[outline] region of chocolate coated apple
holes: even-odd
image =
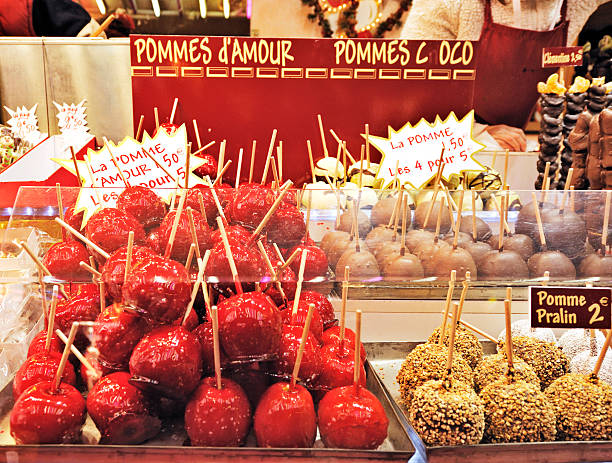
[[[516,234],[509,236],[504,236],[503,245],[504,250],[517,252],[526,262],[532,255],[535,251],[534,241],[528,236],[524,234]],[[497,248],[499,244],[499,235],[492,235],[487,242],[493,248]]]
[[[518,253],[504,249],[503,251],[493,250],[484,255],[481,261],[479,269],[479,278],[482,280],[511,280],[525,279],[529,277],[529,270],[527,264]]]
[[[492,231],[489,225],[479,217],[476,217],[475,220],[476,223],[477,241],[485,241],[492,235]],[[472,215],[463,215],[460,227],[460,232],[463,232],[472,235],[473,220],[474,220]]]
[[[574,280],[576,277],[576,270],[571,260],[561,252],[557,251],[547,251],[534,254],[528,261],[529,273],[531,278],[543,277],[545,272],[548,271],[551,279],[566,280]]]
[[[378,279],[380,275],[378,264],[373,254],[363,248],[358,251],[353,248],[348,248],[341,256],[336,266],[336,275],[337,279],[342,279],[345,272],[346,267],[350,267],[350,278],[353,280],[365,280],[363,281]]]
[[[442,205],[441,201],[437,200],[434,204],[430,213],[427,225],[426,230],[436,230],[437,220],[439,212],[441,215],[441,221],[440,232],[443,234],[447,233],[451,227],[451,219],[450,214],[446,205]],[[430,201],[424,201],[419,203],[415,211],[415,225],[422,230],[426,218],[428,209],[431,203]],[[443,208],[441,212],[439,207]]]
[[[477,267],[470,253],[464,249],[459,247],[455,249],[450,247],[448,248],[442,248],[434,255],[432,264],[435,270],[435,275],[440,279],[448,279],[452,270],[456,270],[457,278],[461,279],[465,279],[466,272],[470,272],[472,280],[477,280]]]
[[[386,225],[379,225],[371,230],[368,234],[365,239],[366,244],[369,250],[376,255],[381,248],[386,244],[395,241],[400,241],[400,238],[396,231],[391,228],[387,228]]]
[[[43,263],[55,278],[68,281],[89,279],[90,275],[88,271],[80,267],[80,261],[89,262],[89,254],[85,246],[78,241],[64,241],[56,243],[50,247],[43,259]]]
[[[420,229],[415,230],[411,230],[406,233],[406,246],[410,252],[415,253],[415,248],[423,242],[433,242],[435,235],[433,232]]]
[[[135,218],[146,230],[160,225],[166,213],[166,208],[161,198],[151,189],[141,186],[130,186],[123,191],[119,196],[117,200],[117,209]]]
[[[353,242],[350,233],[339,230],[327,232],[323,237],[320,243],[320,247],[326,254],[329,264],[332,268],[336,267],[337,262],[340,257]]]
[[[370,220],[366,214],[360,210],[358,213],[357,219],[359,235],[360,238],[365,238],[368,234],[372,228]],[[336,229],[351,233],[353,225],[354,219],[354,213],[350,207],[347,211],[343,212],[340,218],[339,225]]]
[[[603,279],[612,279],[612,256],[601,256],[597,254],[590,254],[581,261],[578,270],[579,275],[586,278],[591,277],[599,277]]]
[[[403,255],[398,255],[394,257],[390,257],[385,263],[382,272],[384,279],[395,281],[406,281],[424,278],[424,271],[421,262],[415,255],[407,253]]]
[[[40,352],[27,358],[17,372],[13,381],[13,397],[15,401],[26,389],[42,381],[52,381],[56,375],[61,359],[61,354],[54,352]],[[76,385],[76,375],[74,369],[70,363],[67,363],[62,375],[62,381],[72,385]]]

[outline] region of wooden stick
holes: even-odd
[[[455,225],[454,213],[454,209],[458,209],[454,202],[450,194],[448,189],[442,185],[442,188],[445,194],[447,201],[447,205],[449,213],[451,225],[451,230],[454,230],[456,223]]]
[[[101,277],[99,279],[98,283],[100,302],[100,310],[101,314],[105,309],[106,307],[105,288],[105,284]]]
[[[72,344],[70,348],[71,351],[75,356],[92,375],[98,378],[99,374],[83,354]],[[62,331],[56,328],[55,333],[65,345],[68,341],[68,338],[64,335]]]
[[[158,161],[152,153],[148,150],[142,150],[146,152],[145,153],[164,173],[166,175],[175,183],[178,183],[178,178],[176,178],[160,163]]]
[[[218,228],[221,235],[225,251],[233,278],[236,289],[237,294],[242,294],[243,292],[241,282],[237,270],[225,228],[225,227],[221,218],[217,217],[216,221],[217,221]]]
[[[196,156],[198,154],[202,152],[208,148],[212,147],[216,142],[214,140],[203,146],[196,151],[192,153],[192,156]]]
[[[498,339],[489,334],[483,331],[475,326],[468,323],[460,319],[459,319],[458,323],[468,329],[488,340],[496,344],[498,343]],[[449,314],[448,317],[452,319],[452,315]]]
[[[243,148],[240,148],[238,162],[236,175],[235,184],[235,188],[237,189],[240,183],[240,178],[242,165],[243,157]]]
[[[504,220],[505,214],[504,216],[505,204],[505,197],[503,196],[501,197],[500,218],[499,226],[498,245],[498,251],[501,252],[503,251],[504,231],[504,226],[505,218]]]
[[[174,119],[178,103],[179,100],[177,96],[174,100],[173,104],[169,121],[170,124],[173,124]]]
[[[252,183],[253,179],[254,165],[256,153],[256,140],[252,140],[252,147],[250,160],[250,164],[248,182],[249,184]]]
[[[475,202],[476,204],[475,196],[476,194],[474,190],[471,190],[472,212],[472,233],[473,241],[476,242],[478,234],[477,233],[476,212]]]
[[[300,256],[300,249],[298,248],[285,260],[279,270],[283,270],[289,266],[296,259],[299,254]]]
[[[81,184],[81,178],[82,178],[78,167],[78,163],[76,157],[73,146],[70,146],[70,150],[76,174],[79,185]]]
[[[458,307],[459,307],[457,303],[453,303],[453,320],[450,329],[450,336],[449,340],[448,353],[446,367],[446,377],[450,376],[452,371],[452,363],[454,347],[455,336],[457,324],[458,316]]]
[[[348,296],[348,287],[350,276],[350,270],[349,266],[345,266],[344,279],[342,283],[342,296],[340,322],[340,348],[342,353],[344,350],[345,330],[346,308]]]
[[[196,297],[203,280],[203,275],[205,267],[202,263],[200,258],[198,261],[198,271],[197,275],[196,280],[192,289],[190,300],[187,307],[181,323],[184,326],[189,316],[195,302]]]
[[[564,211],[567,196],[569,189],[570,184],[573,176],[573,168],[570,168],[567,175],[565,186],[563,192],[561,203],[561,205],[559,209],[559,214],[562,215]]]
[[[545,237],[539,208],[535,192],[532,192],[532,199],[534,210],[537,225],[540,239],[540,243],[543,250],[546,251],[547,249]]]
[[[316,182],[315,171],[311,144],[309,139],[305,142],[307,143],[307,148],[309,157],[310,169],[311,170],[312,182],[314,183]]]
[[[457,218],[453,243],[453,250],[456,250],[458,245],[459,230],[461,225],[464,195],[465,191],[461,190],[460,192],[459,205],[458,204]]]
[[[271,161],[273,176],[275,183],[278,186],[280,186],[280,179],[278,175],[276,160],[275,156],[271,156]],[[277,150],[278,152],[278,148],[277,146]]]
[[[188,253],[185,264],[185,268],[189,271],[190,268],[192,264],[195,253],[196,245],[192,242],[190,245]]]
[[[503,179],[502,190],[506,189],[507,183],[508,173],[509,149],[506,149],[505,152],[504,166]]]
[[[407,198],[408,193],[406,193],[406,197],[404,197],[403,204],[402,224],[401,229],[401,239],[400,256],[405,256],[406,250],[406,241],[405,241],[407,225],[407,216],[409,208],[408,205],[408,196]]]
[[[277,151],[278,172],[279,180],[279,184],[283,183],[283,140],[279,141],[279,145]]]
[[[370,153],[369,132],[369,125],[367,122],[365,125],[365,138],[366,140],[365,149],[367,164],[367,168],[370,168]]]
[[[215,374],[217,389],[221,390],[222,388],[221,366],[220,355],[219,335],[218,320],[218,310],[216,305],[211,308],[211,316],[213,335],[213,342],[214,362]]]
[[[159,117],[158,108],[156,107],[154,107],[154,116],[156,128],[156,130],[158,130],[160,125],[159,122]]]
[[[247,247],[253,244],[257,238],[257,237],[263,230],[274,213],[280,205],[284,197],[294,183],[290,180],[289,180],[281,187],[280,192],[275,201],[262,220],[251,236],[247,243]]]
[[[57,199],[58,209],[59,216],[61,220],[64,220],[63,202],[62,201],[61,187],[60,183],[56,183],[56,195]]]
[[[514,367],[513,364],[512,334],[511,323],[511,304],[510,300],[506,299],[504,300],[505,316],[506,338],[506,350],[508,365],[508,374],[512,372]]]
[[[226,144],[226,140],[223,140],[220,145],[220,149],[218,159],[217,173],[216,175],[215,182],[220,181],[218,182],[222,183],[222,180],[218,180],[223,177],[223,170],[221,169],[222,165],[224,168],[225,156]]]
[[[541,203],[545,203],[547,196],[547,192],[549,184],[549,183],[550,162],[546,162],[545,168],[542,187],[541,199]]]
[[[127,251],[126,258],[126,263],[124,275],[124,284],[128,283],[127,282],[128,276],[131,269],[132,256],[134,241],[134,231],[130,231],[128,237]]]
[[[501,217],[501,211],[500,206],[497,202],[497,197],[493,192],[491,195],[492,202],[495,207],[496,210]],[[510,234],[511,229],[510,228],[508,223],[504,218],[504,228],[507,234]]]
[[[271,138],[268,150],[265,164],[263,173],[261,178],[261,182],[260,182],[262,185],[266,183],[267,179],[268,172],[270,160],[271,155],[272,155],[275,144],[275,142],[277,134],[277,129],[274,129]]]
[[[205,304],[207,311],[210,309],[210,304],[209,295],[206,282],[206,277],[205,273],[207,264],[212,251],[209,248],[205,253],[203,258],[197,261],[198,269],[201,267],[204,271],[203,276],[202,287],[202,291],[205,302]]]
[[[607,245],[608,231],[610,212],[610,205],[612,196],[612,190],[607,190],[606,195],[604,215],[602,234],[602,250],[603,250],[602,254],[605,255],[606,247]]]
[[[113,13],[107,17],[103,22],[93,33],[90,37],[97,37],[101,35],[110,25],[117,17],[118,16],[114,13]]]
[[[456,270],[452,270],[450,274],[449,287],[447,293],[442,322],[438,344],[443,346],[444,342],[447,319],[454,290],[454,287],[456,279]]]
[[[612,329],[609,330],[605,340],[604,344],[597,360],[595,366],[593,370],[592,375],[596,377],[597,376],[602,365],[607,351],[610,346],[612,342]],[[612,190],[607,190],[610,191]]]
[[[439,239],[441,224],[442,213],[444,212],[445,208],[445,202],[446,198],[442,197],[439,208],[437,218],[435,231],[434,242],[436,244]]]
[[[183,210],[187,194],[185,191],[185,194],[181,194],[171,230],[171,233],[165,250],[164,257],[169,260],[171,254],[174,242],[180,221],[182,212]]]
[[[186,211],[187,211],[187,215],[189,220],[190,231],[192,240],[192,242],[195,246],[195,254],[197,259],[201,258],[197,233],[195,227],[195,222],[193,216],[193,212],[191,208],[192,207],[188,207]]]
[[[284,258],[277,244],[276,243],[272,243],[274,250],[275,250],[279,260],[284,264],[285,263],[286,263]],[[295,254],[297,255],[298,254],[294,252],[294,254]],[[281,268],[282,270],[282,267]]]
[[[339,145],[342,145],[342,139],[337,135],[333,129],[329,129],[330,132],[336,141]],[[345,150],[347,156],[348,156],[351,161],[351,163],[355,164],[357,162],[356,160],[347,149],[346,152]]]
[[[353,383],[355,388],[360,388],[360,376],[361,362],[360,358],[361,346],[361,326],[362,312],[359,308],[355,312],[355,318],[356,322],[355,331],[355,342],[354,349],[355,347],[354,368],[354,374]]]
[[[101,273],[94,268],[90,265],[83,261],[80,261],[79,264],[80,267],[86,270],[99,279],[100,277],[101,279]]]
[[[435,181],[434,190],[433,196],[428,207],[426,215],[424,220],[422,229],[426,229],[430,216],[437,198],[440,186],[440,180],[445,164],[444,162],[440,162],[438,168]],[[444,147],[442,150],[442,155],[444,152]]]
[[[198,125],[196,119],[193,119],[192,122],[198,148],[199,151],[202,147],[199,131]]]
[[[274,267],[260,239],[257,243],[258,248],[267,267],[271,274],[271,276],[276,287],[280,294],[282,299],[285,303],[285,305],[288,305],[287,297],[282,287],[280,280],[278,279],[279,273]]]
[[[190,167],[191,149],[191,142],[189,142],[187,146],[186,152],[185,171],[185,181],[184,186],[186,190],[189,188],[189,177],[191,173]]]
[[[52,392],[56,394],[59,389],[60,385],[62,376],[71,351],[71,347],[74,341],[78,327],[79,326],[78,322],[73,322],[71,327],[67,341],[54,379],[52,388]]]
[[[461,319],[461,316],[469,286],[469,285],[471,281],[471,274],[468,270],[465,273],[465,279],[462,283],[462,290],[461,292],[459,304],[458,319]]]
[[[141,139],[143,126],[144,120],[144,115],[141,115],[139,121],[137,128],[136,137],[134,138],[138,141]]]
[[[496,159],[498,155],[498,153],[496,150],[493,154],[491,165],[491,168],[494,169],[495,169]]]
[[[351,208],[353,225],[353,229],[355,244],[355,248],[356,252],[360,252],[359,233],[358,215],[359,211],[355,200],[353,200],[351,204]]]
[[[291,378],[291,387],[294,388],[298,378],[299,369],[302,361],[304,350],[307,340],[308,336],[313,313],[315,309],[314,304],[310,303],[307,315],[301,337],[299,348],[297,353],[295,362],[294,367]]]
[[[298,307],[301,294],[302,287],[304,279],[304,274],[308,251],[307,249],[303,249],[301,256],[300,265],[298,275],[298,282],[297,280],[295,295],[292,310],[292,319],[297,313]]]
[[[324,157],[329,157],[329,155],[326,143],[324,130],[323,127],[322,119],[320,114],[317,115],[321,140],[322,142]]]
[[[59,289],[57,285],[54,285],[53,292],[50,309],[49,310],[47,324],[47,328],[45,344],[45,351],[48,352],[50,351],[50,345],[54,328],[54,322],[57,304],[58,298],[58,291]]]
[[[397,232],[399,220],[400,215],[402,215],[403,203],[403,198],[404,192],[403,188],[400,188],[398,193],[398,204],[399,209],[398,209],[394,219],[393,230],[395,232]],[[396,234],[394,234],[393,237],[393,241],[396,241]]]
[[[573,185],[571,185],[570,188],[570,210],[573,212],[575,212],[575,189]]]
[[[42,271],[39,269],[37,269],[38,279],[39,284],[41,291],[41,298],[43,310],[43,314],[46,318],[47,317],[49,316],[49,309],[47,305],[46,294],[46,287],[45,285]]]
[[[227,171],[230,166],[232,162],[232,160],[228,160],[227,162],[219,172],[219,175],[212,184],[214,186],[222,183],[222,178],[223,174]]]

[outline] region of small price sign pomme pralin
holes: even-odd
[[[611,306],[612,288],[548,287],[529,287],[530,318],[532,328],[573,328],[596,329],[610,329],[612,325],[612,313]]]

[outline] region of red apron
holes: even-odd
[[[566,46],[568,23],[566,19],[566,0],[563,1],[560,24],[550,31],[535,31],[516,28],[499,24],[493,22],[491,10],[491,0],[485,0],[485,18],[479,41],[479,50],[474,95],[474,108],[477,115],[488,124],[504,124],[521,128],[525,126],[538,99],[537,82],[546,80],[553,72],[555,68],[541,68],[543,47]]]

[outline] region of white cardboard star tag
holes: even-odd
[[[36,117],[37,103],[32,108],[28,109],[24,106],[18,107],[15,111],[5,106],[4,107],[11,117],[7,122],[7,124],[10,128],[13,135],[26,141],[33,145],[35,145],[41,141],[44,137],[39,130],[37,115]]]
[[[80,101],[77,105],[64,103],[60,105],[56,102],[53,102],[58,111],[56,115],[58,119],[58,126],[63,136],[70,145],[76,145],[87,136],[89,129],[87,126],[85,100]]]

